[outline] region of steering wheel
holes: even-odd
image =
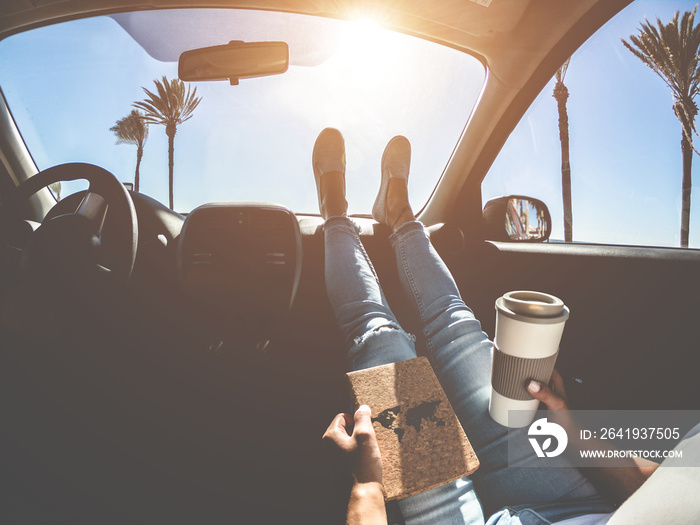
[[[112,173],[100,167],[85,163],[66,163],[43,170],[21,183],[0,204],[0,216],[7,213],[12,203],[19,204],[41,189],[57,182],[85,179],[89,182],[89,187],[75,212],[47,218],[31,235],[22,255],[22,266],[31,276],[45,276],[52,273],[51,279],[64,280],[66,276],[72,277],[71,281],[81,281],[90,282],[92,277],[117,283],[126,283],[131,276],[136,258],[138,239],[138,224],[133,202],[126,189]],[[103,228],[109,210],[111,229],[108,242],[103,246]]]

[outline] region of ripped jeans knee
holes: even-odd
[[[354,345],[360,345],[364,344],[367,339],[377,333],[384,331],[398,331],[399,333],[415,342],[415,335],[407,333],[399,326],[393,323],[389,323],[369,330],[365,333],[359,336],[354,338]]]
[[[349,353],[349,358],[352,370],[357,370],[405,360],[416,357],[415,342],[415,336],[404,331],[397,323],[388,320],[382,324],[371,328],[362,334],[354,338]]]

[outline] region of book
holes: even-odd
[[[380,448],[382,461],[384,494],[387,501],[413,495],[469,475],[478,469],[479,461],[427,358],[418,358],[347,373],[354,410],[364,403],[372,409],[372,422]]]

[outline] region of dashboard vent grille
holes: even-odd
[[[282,218],[278,219],[274,218],[261,218],[255,217],[251,222],[251,234],[255,237],[278,240],[286,238],[289,234],[288,222]]]

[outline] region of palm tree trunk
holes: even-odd
[[[139,193],[140,181],[140,164],[142,159],[143,153],[143,146],[139,146],[137,149],[137,160],[135,172],[134,185],[134,190]]]
[[[693,152],[685,132],[682,132],[682,139],[681,143],[682,153],[683,172],[682,185],[681,235],[681,247],[687,248],[689,241],[689,226],[692,182],[691,181],[692,156]]]
[[[175,126],[167,125],[166,128],[166,133],[168,137],[169,170],[169,206],[171,210],[174,210],[174,192],[173,188],[174,182],[174,138],[176,131]]]
[[[562,193],[564,224],[564,232],[565,242],[572,242],[573,236],[572,200],[571,195],[571,176],[569,146],[569,137],[568,114],[566,104],[569,95],[568,90],[562,81],[558,81],[555,86],[553,95],[557,102],[559,119],[558,120],[561,149]]]

